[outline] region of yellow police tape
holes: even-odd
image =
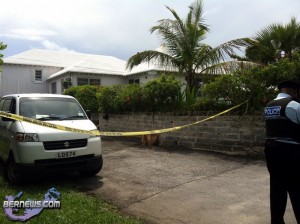
[[[230,111],[235,109],[248,102],[249,101],[245,101],[245,102],[230,108],[217,114],[199,121],[185,125],[157,130],[146,131],[128,132],[103,132],[96,130],[88,131],[80,129],[67,127],[65,126],[50,123],[34,119],[18,115],[5,112],[4,111],[0,111],[0,117],[10,118],[10,119],[18,121],[22,121],[42,126],[60,130],[65,131],[73,132],[98,136],[137,136],[142,135],[157,134],[174,131],[178,130],[194,125],[198,124],[203,122],[217,117]]]

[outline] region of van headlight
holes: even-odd
[[[22,133],[18,132],[16,136],[16,140],[19,142],[38,142],[39,140],[38,134],[34,133]]]

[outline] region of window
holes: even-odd
[[[46,97],[21,97],[20,100],[20,115],[31,118],[43,120],[62,120],[72,118],[72,120],[76,119],[80,120],[87,119],[83,110],[80,106],[77,101],[71,98]]]
[[[1,110],[7,112],[15,114],[16,112],[16,101],[13,97],[13,99],[9,98],[5,99],[4,98],[1,102]]]
[[[5,100],[3,98],[0,103],[0,110],[3,111],[3,107],[4,103]]]
[[[35,81],[42,81],[42,70],[35,70]]]
[[[88,79],[84,78],[78,78],[77,81],[77,85],[85,85],[89,84],[88,81]]]
[[[99,85],[100,87],[101,81],[100,79],[99,79],[90,79],[90,85]]]
[[[133,83],[137,84],[140,84],[140,79],[129,79],[129,84],[135,84]]]
[[[101,79],[94,79],[82,78],[78,78],[77,81],[77,85],[88,85],[86,84],[95,85],[99,85],[100,87],[101,83]]]
[[[5,98],[1,100],[0,105],[0,110],[6,112],[14,114],[16,114],[16,99],[14,98]],[[3,117],[1,118],[0,119],[3,121],[10,121],[12,120],[4,117]]]
[[[3,106],[2,110],[6,112],[10,112],[11,104],[11,99],[6,99],[3,104]]]
[[[56,84],[56,82],[52,82],[54,83],[51,83],[51,93],[57,93]]]
[[[13,97],[12,102],[10,110],[10,113],[16,114],[16,99],[15,100]]]

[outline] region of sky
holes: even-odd
[[[150,34],[150,28],[156,25],[160,19],[173,19],[173,16],[166,6],[175,10],[182,19],[186,18],[190,5],[195,1],[191,0],[8,0],[0,0],[1,7],[0,20],[0,41],[7,45],[7,49],[1,52],[5,58],[33,48],[70,51],[82,53],[114,56],[121,59],[126,60],[138,52],[155,49],[161,45],[160,37],[155,33]],[[293,15],[300,22],[300,0],[203,0],[205,23],[209,25],[210,31],[206,38],[203,42],[214,47],[230,40],[245,37],[254,37],[257,32],[273,23],[287,24]]]

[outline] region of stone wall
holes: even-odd
[[[263,152],[265,131],[265,126],[263,116],[259,115],[253,116],[223,115],[216,118],[176,131],[159,134],[158,143],[159,145],[168,146],[179,146],[199,150],[205,150],[214,151],[237,155],[258,156],[262,156]],[[100,131],[136,131],[153,130],[174,127],[184,125],[205,119],[210,116],[183,116],[161,115],[133,114],[121,115],[110,114],[108,119],[106,121],[100,114],[99,123]],[[138,141],[142,138],[139,136],[134,138],[130,137],[126,137],[129,139]]]

